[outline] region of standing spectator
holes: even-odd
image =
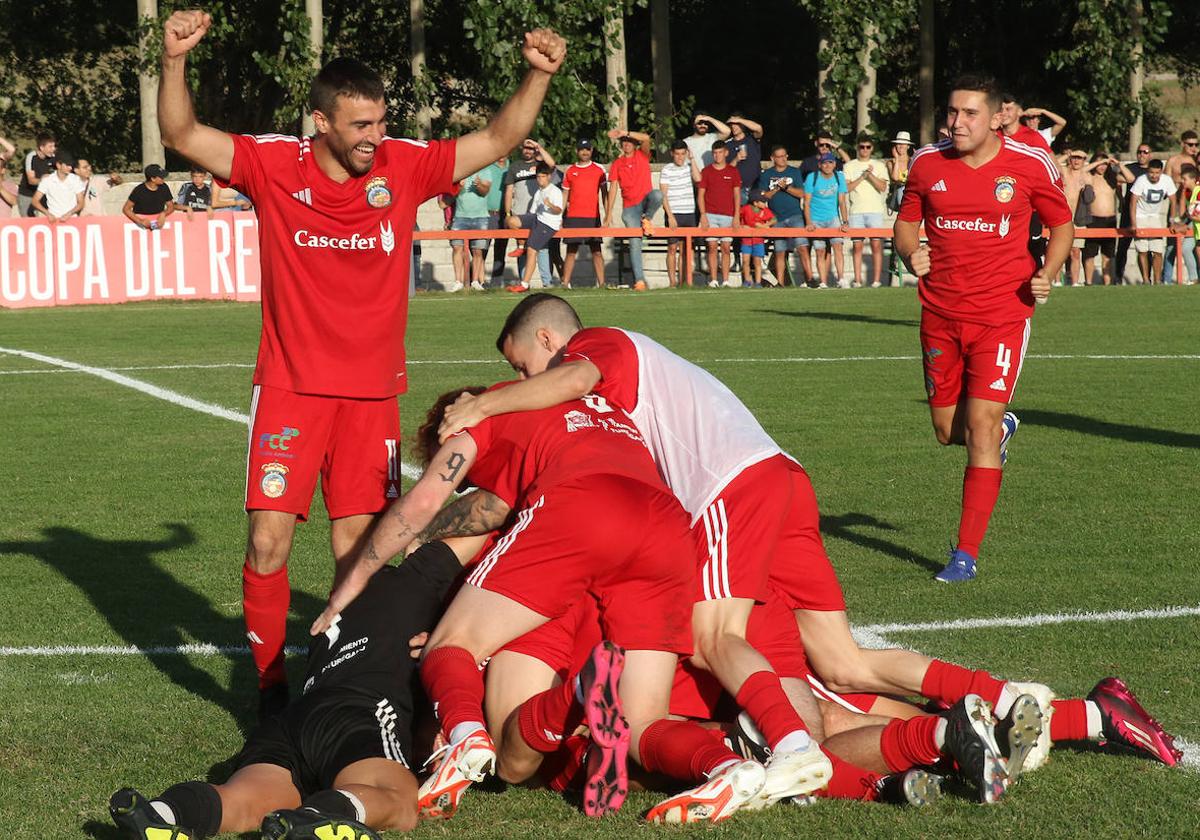
[[[36,149],[27,154],[24,161],[22,176],[18,189],[18,214],[23,217],[30,217],[34,215],[32,203],[37,186],[41,179],[55,171],[54,158],[56,147],[56,139],[52,134],[45,133],[38,135],[36,141]]]
[[[95,175],[90,161],[86,159],[79,159],[76,166],[76,173],[85,184],[85,204],[80,216],[96,216],[105,215],[103,207],[103,196],[112,187],[122,183],[122,177],[116,172],[105,175]]]
[[[693,134],[683,140],[696,163],[702,169],[713,162],[711,151],[715,140],[728,138],[731,133],[730,126],[706,114],[698,113],[693,117]]]
[[[848,209],[846,180],[844,173],[836,171],[836,156],[831,152],[824,152],[818,159],[819,171],[807,176],[805,182],[805,207],[806,225],[809,230],[838,227],[843,231],[847,230]],[[836,285],[841,285],[840,276],[843,261],[842,238],[818,239],[811,244],[816,251],[818,288],[829,288],[827,282],[830,266],[828,246],[832,246],[833,254],[832,276]]]
[[[531,229],[536,217],[532,206],[533,196],[537,189],[536,172],[539,162],[555,167],[554,158],[535,140],[528,138],[522,144],[520,158],[511,164],[504,178],[503,212],[505,217],[505,226],[510,230]],[[552,280],[548,251],[543,251],[539,266],[541,283],[548,287]],[[516,247],[508,254],[517,258],[518,276],[524,278],[526,257],[524,245],[518,240]]]
[[[486,197],[489,217],[489,230],[501,230],[502,220],[501,216],[504,196],[503,179],[508,167],[507,156],[501,156],[494,163],[495,168],[492,173],[495,177]],[[494,252],[494,262],[498,261],[502,273],[506,244],[506,240],[496,238],[488,239],[489,246]],[[480,284],[485,288],[489,285],[488,281],[481,277]],[[495,275],[495,264],[489,275],[494,279]],[[485,251],[483,257],[486,263],[487,252]]]
[[[1196,131],[1190,129],[1182,132],[1180,140],[1182,150],[1169,158],[1166,164],[1165,171],[1175,184],[1177,189],[1176,193],[1172,200],[1171,219],[1178,219],[1184,215],[1184,203],[1186,198],[1184,194],[1181,173],[1183,166],[1197,166],[1200,157],[1197,153],[1200,148],[1200,141]],[[1177,257],[1177,240],[1172,238],[1169,242],[1164,263],[1164,282],[1176,282],[1175,263]],[[1197,277],[1197,266],[1191,248],[1185,248],[1183,255],[1186,268],[1186,279],[1191,280]]]
[[[819,161],[823,154],[834,154],[836,170],[840,173],[845,162],[849,161],[849,156],[836,140],[828,132],[820,131],[814,139],[815,153],[801,160],[800,169],[804,179],[820,170]]]
[[[661,168],[659,184],[663,197],[663,208],[668,228],[695,227],[697,223],[695,195],[695,186],[701,181],[701,171],[685,140],[677,140],[671,147],[672,161]],[[669,286],[674,287],[681,284],[686,277],[688,285],[692,285],[684,260],[690,262],[691,254],[683,248],[683,239],[676,237],[668,238],[666,263]]]
[[[601,201],[607,201],[608,183],[606,171],[602,165],[594,161],[594,143],[589,139],[580,139],[577,144],[577,162],[567,169],[563,182],[563,191],[566,208],[563,226],[567,228],[600,228],[600,217],[599,210]],[[562,273],[562,284],[564,289],[569,289],[579,247],[583,243],[589,249],[598,288],[605,286],[602,250],[602,241],[599,237],[567,239],[567,250]]]
[[[1125,187],[1121,208],[1121,227],[1128,228],[1135,226],[1131,209],[1132,197],[1131,188],[1138,178],[1146,173],[1151,153],[1150,147],[1143,142],[1137,146],[1135,160],[1127,163],[1120,163],[1117,168],[1118,179]],[[1119,284],[1125,282],[1128,256],[1133,240],[1128,237],[1121,237],[1117,245],[1115,275]]]
[[[535,258],[544,253],[551,239],[561,228],[563,223],[564,200],[562,190],[551,182],[555,168],[543,162],[538,164],[535,179],[538,188],[533,197],[532,207],[535,218],[530,235],[526,241],[526,248],[534,252]],[[525,269],[520,285],[523,291],[529,289],[536,261],[527,258]]]
[[[1186,248],[1189,242],[1193,257],[1200,265],[1200,169],[1194,166],[1184,165],[1181,170],[1182,191],[1185,199],[1180,203],[1184,210],[1180,217],[1180,224],[1187,233],[1184,244]]]
[[[1049,153],[1051,149],[1049,142],[1042,134],[1022,123],[1021,117],[1025,112],[1015,94],[1008,93],[1003,96],[1002,109],[1000,113],[1000,125],[998,132],[1002,136],[1008,136],[1019,142],[1026,144]]]
[[[1180,135],[1180,151],[1169,158],[1165,167],[1165,172],[1175,183],[1178,189],[1181,185],[1181,170],[1184,165],[1200,166],[1198,151],[1200,151],[1200,137],[1195,130],[1187,129]],[[1177,195],[1182,200],[1182,193],[1177,191]],[[1178,199],[1174,209],[1178,210]]]
[[[488,206],[488,197],[493,189],[499,191],[503,174],[497,165],[493,162],[462,180],[455,205],[455,211],[450,230],[466,230],[475,231],[490,230],[492,222]],[[488,247],[488,240],[484,238],[473,238],[468,241],[461,239],[451,240],[456,280],[456,286],[460,283],[477,291],[483,290],[483,275],[484,255]]]
[[[64,150],[59,150],[55,158],[55,173],[40,178],[34,195],[32,205],[36,212],[44,214],[51,223],[64,221],[83,210],[85,185],[73,172],[75,161],[72,155]]]
[[[1088,167],[1090,187],[1094,193],[1090,208],[1091,218],[1086,227],[1095,230],[1116,228],[1117,222],[1118,172],[1119,162],[1114,158],[1103,153],[1096,153]],[[1113,257],[1115,253],[1116,240],[1108,237],[1086,239],[1082,251],[1083,281],[1085,285],[1093,281],[1095,255],[1102,255],[1101,278],[1104,285],[1109,285]]]
[[[740,177],[736,168],[727,164],[728,150],[723,141],[717,140],[712,147],[713,163],[702,170],[698,188],[699,228],[733,228],[738,226],[738,215],[740,208]],[[730,253],[733,236],[706,236],[710,278],[707,286],[715,287],[722,284],[729,287]],[[720,255],[719,263],[720,283],[717,278],[717,256],[718,242]]]
[[[1067,121],[1059,115],[1046,109],[1034,107],[1023,110],[1019,120],[1027,128],[1038,133],[1049,146],[1053,146],[1054,141],[1067,125]],[[1042,118],[1050,122],[1049,126],[1043,128],[1041,124]]]
[[[1130,189],[1132,214],[1135,228],[1167,228],[1172,196],[1177,192],[1174,182],[1164,175],[1164,162],[1158,158],[1149,162],[1146,173],[1138,178]],[[1165,251],[1165,238],[1157,236],[1147,237],[1135,238],[1134,247],[1137,253],[1142,282],[1149,284],[1161,281],[1163,256]]]
[[[168,217],[174,210],[174,204],[169,188],[165,185],[166,171],[158,164],[150,164],[144,169],[145,182],[134,187],[123,207],[123,214],[138,226],[150,230],[158,229],[164,227]]]
[[[727,122],[732,134],[725,142],[730,153],[729,159],[737,168],[742,182],[741,199],[743,205],[748,203],[750,191],[756,186],[762,167],[762,159],[760,142],[763,132],[760,124],[739,115],[735,115],[728,118]]]
[[[628,228],[640,226],[645,233],[649,231],[653,215],[661,208],[663,199],[661,191],[653,188],[649,156],[651,148],[649,135],[639,132],[615,129],[608,132],[609,137],[619,142],[621,154],[611,165],[610,179],[620,190],[623,207],[621,215],[622,225]],[[641,237],[635,237],[630,242],[630,256],[635,285],[645,282]],[[606,202],[606,227],[613,227],[613,211],[617,190],[609,190]]]
[[[859,133],[856,145],[856,158],[845,165],[843,171],[848,192],[850,228],[882,228],[884,224],[885,206],[889,180],[887,168],[882,160],[873,158],[874,146],[873,138],[865,133]],[[880,287],[883,265],[882,238],[871,237],[872,287]],[[864,284],[862,264],[865,240],[856,237],[853,241],[853,255],[854,287],[860,287]]]
[[[175,209],[185,212],[189,221],[193,220],[195,211],[199,210],[205,212],[210,219],[214,215],[213,201],[213,188],[207,181],[208,172],[200,167],[192,167],[190,171],[190,181],[181,186],[175,202]]]
[[[891,187],[886,204],[888,211],[893,214],[898,213],[902,202],[912,156],[913,144],[909,131],[899,131],[891,142],[891,155],[886,161]],[[889,273],[897,286],[904,286],[904,262],[897,257],[894,248],[891,253]]]
[[[1094,192],[1090,184],[1090,172],[1083,168],[1087,158],[1086,152],[1075,149],[1068,149],[1064,157],[1059,159],[1065,194],[1076,227],[1085,227],[1091,219],[1089,206],[1094,198]],[[1071,286],[1078,285],[1080,281],[1082,252],[1085,240],[1081,238],[1074,238],[1072,243],[1067,271],[1068,281]],[[1056,278],[1053,285],[1062,286],[1062,281]]]
[[[8,161],[17,153],[14,145],[4,137],[0,137],[0,199],[10,208],[17,207],[18,199],[16,193],[10,192],[5,184],[5,171]],[[11,215],[11,211],[0,215]]]
[[[776,224],[776,218],[768,206],[765,191],[755,188],[750,194],[750,203],[740,209],[740,221],[742,226],[753,230],[769,228]],[[741,253],[744,261],[749,258],[753,281],[743,278],[743,286],[763,286],[762,262],[765,255],[765,238],[758,236],[742,237],[741,244]],[[769,281],[771,285],[778,286],[779,282]]]
[[[765,191],[770,208],[778,220],[778,226],[785,228],[802,228],[806,224],[803,212],[803,177],[799,168],[790,165],[787,147],[776,144],[771,150],[771,166],[762,172],[757,183],[758,188]],[[805,288],[811,279],[811,270],[808,245],[802,237],[775,239],[773,270],[778,285],[786,285],[787,257],[789,252],[795,250],[804,275]]]

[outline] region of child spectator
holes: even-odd
[[[760,189],[753,189],[749,196],[751,202],[740,209],[740,221],[742,226],[754,229],[764,229],[776,225],[776,217],[766,204],[768,200],[764,191]],[[743,286],[761,286],[763,282],[762,264],[765,253],[765,238],[758,236],[742,237],[740,251],[743,257],[743,263],[749,257],[753,282],[743,279]],[[766,279],[771,286],[779,286],[778,281]]]
[[[54,172],[41,177],[35,191],[32,204],[35,211],[46,216],[51,223],[63,221],[78,213],[83,209],[85,185],[74,173],[75,160],[71,154],[64,150],[58,150],[54,163]]]
[[[715,141],[712,148],[713,163],[702,170],[701,179],[698,185],[699,227],[725,229],[736,227],[739,216],[741,179],[736,168],[727,164],[728,149],[723,141]],[[715,288],[719,285],[716,272],[718,241],[720,252],[719,270],[722,281],[726,287],[731,285],[729,278],[732,236],[708,236],[707,241],[710,279],[708,285]]]
[[[661,168],[659,181],[667,224],[669,228],[694,227],[697,221],[694,186],[700,182],[701,171],[685,140],[677,140],[671,147],[672,161]],[[684,240],[678,236],[667,239],[667,252],[666,263],[669,286],[673,287],[681,284],[688,275],[686,265],[679,259],[690,261],[690,255],[683,247]]]
[[[526,255],[524,274],[519,286],[509,287],[510,291],[522,292],[529,289],[533,273],[537,268],[537,254],[547,248],[551,239],[562,226],[563,218],[564,200],[562,190],[551,182],[555,168],[545,163],[541,163],[537,165],[536,177],[537,189],[532,198],[531,209],[535,218],[533,226],[525,245],[527,251],[532,252]]]
[[[158,164],[150,164],[144,169],[145,182],[134,187],[124,205],[123,214],[138,226],[151,231],[164,227],[168,216],[174,211],[175,207],[169,188],[165,185],[166,171]]]
[[[213,200],[213,189],[207,182],[208,173],[205,169],[198,167],[193,167],[190,172],[190,181],[182,186],[175,201],[175,209],[186,212],[189,222],[193,219],[195,210],[204,211],[210,219],[214,215]]]

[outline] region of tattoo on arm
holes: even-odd
[[[447,474],[438,474],[443,481],[450,483],[457,483],[458,475],[465,462],[465,456],[461,453],[455,451],[447,460],[446,464],[447,470]]]
[[[482,490],[476,490],[453,501],[436,515],[428,527],[417,536],[421,542],[428,542],[446,537],[479,535],[487,533],[501,526],[511,510],[506,503],[490,492]]]

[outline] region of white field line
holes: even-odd
[[[733,363],[836,363],[840,362],[917,361],[920,357],[913,355],[882,356],[800,357],[760,358],[717,358],[696,360],[698,364]],[[1189,361],[1200,360],[1200,354],[1178,354],[1174,355],[1156,354],[1128,355],[1078,354],[1030,354],[1025,358],[1047,360],[1092,360],[1135,361],[1150,360]],[[253,364],[237,363],[222,363],[218,364],[189,364],[126,366],[102,368],[108,372],[127,371],[188,370],[254,368]],[[451,366],[456,365],[504,365],[502,358],[488,359],[464,359],[408,360],[407,364],[412,366],[431,365]],[[0,370],[0,376],[72,373],[88,373],[95,369],[80,366],[28,369]],[[7,352],[34,358],[37,354],[0,348],[0,352]]]
[[[0,352],[24,358],[64,370],[87,374],[137,391],[184,408],[239,423],[245,426],[249,423],[248,415],[217,405],[209,403],[103,368],[88,366],[67,360],[28,351],[0,347]],[[414,481],[422,472],[407,464],[402,464],[402,473]]]

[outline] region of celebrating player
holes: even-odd
[[[261,718],[287,703],[283,649],[290,592],[286,567],[296,522],[305,520],[318,474],[331,520],[332,553],[340,569],[358,546],[371,519],[399,490],[397,394],[406,390],[404,347],[411,234],[418,205],[507,152],[529,133],[552,77],[564,61],[566,42],[549,29],[525,33],[522,52],[530,68],[516,91],[485,128],[456,140],[423,142],[385,137],[385,90],[378,74],[353,58],[334,59],[315,76],[308,98],[317,131],[314,137],[232,135],[196,122],[185,78],[185,58],[212,26],[211,16],[201,11],[174,12],[165,25],[158,112],[163,144],[253,199],[259,215],[263,324],[252,398],[246,501],[250,528],[243,572],[243,604],[248,636],[259,675]]]
[[[953,85],[946,114],[950,137],[915,154],[894,234],[895,251],[918,278],[922,311],[921,334],[926,389],[936,438],[943,445],[965,445],[967,452],[958,539],[946,566],[935,578],[945,583],[974,579],[980,547],[999,494],[1008,441],[1019,426],[1016,415],[1007,411],[1026,353],[1035,299],[1045,301],[1071,247],[1074,230],[1058,167],[1046,151],[996,134],[1001,122],[1001,96],[993,80],[965,76]],[[1051,229],[1044,264],[1039,267],[1027,248],[1025,234],[1034,211]],[[918,230],[924,221],[928,244],[919,243]]]

